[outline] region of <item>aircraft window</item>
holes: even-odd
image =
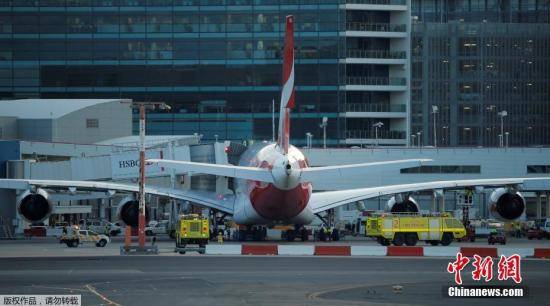
[[[481,167],[477,165],[431,165],[427,166],[424,166],[401,169],[399,173],[408,174],[417,174],[422,173],[420,174],[439,173],[481,173]]]
[[[550,165],[528,165],[527,168],[527,173],[550,173]]]

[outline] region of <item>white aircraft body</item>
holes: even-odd
[[[518,219],[525,210],[525,200],[519,191],[522,185],[529,182],[541,182],[546,185],[550,184],[550,178],[504,178],[444,181],[372,187],[322,192],[313,192],[316,183],[331,177],[344,177],[352,175],[369,175],[370,170],[380,167],[384,169],[414,167],[430,161],[426,159],[415,159],[324,167],[309,167],[306,156],[289,142],[290,120],[290,111],[294,105],[294,62],[293,17],[288,15],[286,22],[286,33],[283,66],[283,87],[281,97],[278,139],[277,143],[263,143],[251,146],[243,154],[238,165],[224,165],[160,159],[152,159],[147,162],[185,173],[199,173],[234,178],[236,182],[233,195],[221,195],[211,192],[145,186],[146,193],[188,201],[198,205],[231,215],[238,224],[249,225],[279,223],[302,225],[311,223],[317,214],[339,206],[385,195],[397,195],[426,190],[460,189],[481,186],[495,189],[491,195],[490,213],[500,218],[508,220]],[[0,188],[6,188],[22,190],[17,201],[18,213],[29,222],[37,222],[45,219],[51,214],[52,206],[49,196],[51,192],[82,190],[98,191],[103,190],[112,193],[138,193],[138,186],[111,182],[10,179],[0,179]],[[119,217],[128,224],[137,222],[137,202],[130,197],[119,204]],[[412,198],[395,196],[389,208],[392,211],[418,211],[418,205]]]

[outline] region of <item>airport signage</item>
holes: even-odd
[[[139,168],[140,164],[138,151],[134,151],[130,152],[114,153],[111,156],[111,163],[112,179],[122,179],[137,178],[139,175]],[[146,165],[145,168],[147,176],[156,176],[163,175],[166,169],[155,165]],[[146,159],[159,159],[163,158],[162,150],[155,150],[146,152]]]

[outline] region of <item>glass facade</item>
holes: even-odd
[[[412,14],[413,24],[411,50],[412,54],[411,119],[413,135],[420,131],[423,136],[422,142],[426,145],[434,144],[434,125],[432,105],[438,106],[435,125],[438,145],[451,146],[500,146],[501,124],[504,132],[502,142],[511,146],[550,145],[550,0],[474,0],[456,1],[412,0]],[[503,118],[497,114],[503,110],[507,110],[507,116]]]
[[[350,109],[345,103],[373,111],[406,110],[405,102],[393,103],[389,92],[361,90],[346,93],[345,85],[408,85],[407,78],[393,77],[389,65],[349,64],[342,60],[348,57],[407,59],[406,49],[390,50],[390,38],[346,37],[342,34],[348,29],[356,31],[407,32],[407,25],[390,23],[390,13],[381,11],[344,10],[340,5],[346,2],[341,0],[208,0],[1,0],[0,5],[0,99],[37,98],[130,98],[136,101],[164,101],[173,107],[169,113],[157,112],[149,115],[147,133],[152,134],[202,134],[204,139],[259,140],[272,139],[271,114],[273,99],[278,110],[281,78],[281,59],[285,16],[291,14],[295,16],[297,106],[292,117],[292,141],[299,145],[305,144],[306,132],[314,133],[313,143],[321,143],[322,131],[318,126],[322,117],[328,117],[328,145],[342,144],[350,129],[373,134],[372,119],[346,119],[341,113]],[[404,118],[397,131],[392,130],[391,120],[382,119],[387,123],[379,133],[406,141]],[[359,1],[359,3],[402,4],[406,1],[378,1]]]

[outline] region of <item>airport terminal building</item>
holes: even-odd
[[[35,1],[20,0],[0,2],[0,99],[36,98],[128,98],[137,101],[164,101],[172,106],[171,112],[150,115],[148,134],[165,135],[187,135],[199,132],[207,140],[221,139],[236,140],[248,139],[272,140],[272,100],[278,106],[280,97],[282,50],[285,16],[291,14],[295,16],[297,106],[293,113],[293,143],[306,144],[306,133],[313,133],[313,144],[322,143],[321,117],[328,117],[327,141],[329,146],[371,144],[376,142],[374,123],[382,122],[377,143],[381,145],[406,145],[408,140],[410,88],[410,0],[372,1],[352,1],[330,0],[301,1],[245,0],[241,1],[135,0],[65,0]]]

